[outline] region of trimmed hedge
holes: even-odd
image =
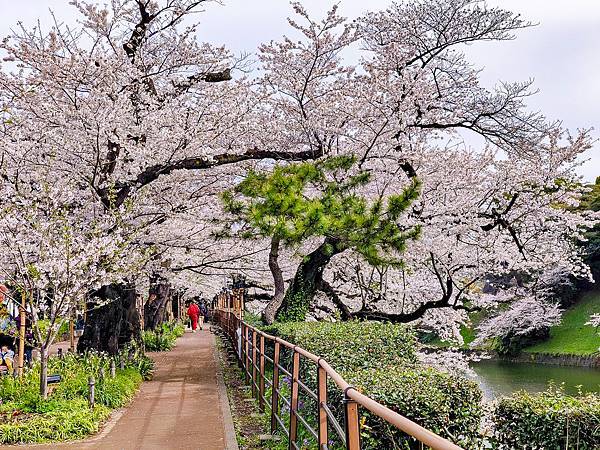
[[[348,321],[350,322],[312,322],[278,323],[265,328],[266,332],[298,345],[306,350],[324,358],[339,374],[363,368],[385,367],[397,365],[414,364],[416,359],[417,340],[413,331],[409,326],[374,322]]]
[[[494,438],[497,449],[512,449],[535,450],[539,449],[552,450],[572,449],[591,450],[600,448],[600,394],[591,394],[575,397],[565,395],[563,390],[551,387],[547,392],[533,394],[522,391],[500,400],[493,413],[493,418],[496,427]]]
[[[350,374],[345,374],[347,381],[366,395],[424,427],[466,448],[473,448],[479,437],[479,426],[482,416],[481,402],[482,394],[477,384],[462,377],[441,372],[431,368],[415,367],[390,367],[385,369],[363,369]],[[420,448],[419,442],[367,411],[362,410],[363,448],[367,449],[396,448]]]
[[[309,322],[276,324],[265,329],[269,333],[276,335],[322,357],[351,384],[365,394],[423,426],[467,448],[472,447],[479,435],[478,430],[482,415],[481,401],[482,393],[475,382],[418,365],[416,358],[417,343],[414,331],[409,326],[384,323],[351,321],[347,322]],[[403,448],[420,448],[420,444],[362,408],[361,413],[361,434],[364,449]],[[329,383],[328,394],[330,406],[343,425],[342,394],[333,383]],[[302,367],[302,380],[311,387],[315,387],[315,372],[313,364]],[[303,402],[310,409],[317,409],[306,397]],[[284,359],[286,365],[290,363],[289,357]]]

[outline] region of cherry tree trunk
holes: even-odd
[[[48,350],[44,344],[40,348],[40,396],[44,399],[48,398],[48,387],[47,380],[48,376],[47,372]]]
[[[83,334],[79,340],[77,347],[78,352],[83,352],[87,350],[95,350],[107,352],[114,355],[125,345],[133,340],[139,341],[141,337],[141,323],[139,314],[136,307],[136,292],[134,284],[114,284],[101,288],[92,294],[92,300],[88,305],[88,311],[86,323]]]
[[[144,330],[153,330],[161,324],[167,321],[171,318],[171,307],[170,303],[171,297],[171,289],[169,283],[159,276],[154,276],[151,281],[149,294],[149,298],[144,307]]]
[[[322,279],[322,273],[333,256],[342,252],[346,249],[339,240],[332,238],[326,238],[326,240],[316,249],[304,258],[299,266],[293,279],[285,294],[282,304],[276,315],[276,320],[281,322],[304,321],[309,310]]]

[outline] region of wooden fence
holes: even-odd
[[[360,434],[360,408],[364,408],[405,433],[413,437],[424,446],[437,450],[461,450],[458,446],[428,430],[366,396],[347,383],[324,359],[280,338],[269,335],[243,321],[243,298],[240,290],[220,295],[215,305],[214,319],[227,335],[235,349],[247,383],[251,385],[253,395],[257,400],[262,413],[269,409],[271,420],[271,434],[280,430],[288,437],[289,449],[299,449],[299,426],[303,427],[318,443],[318,449],[328,449],[332,441],[330,433],[349,450],[361,449]],[[299,411],[300,393],[315,401],[317,424],[316,429]],[[316,392],[305,384],[309,380],[301,380],[301,363],[314,367],[316,374]],[[328,403],[328,384],[330,380],[335,384],[343,399],[340,406]],[[290,385],[288,398],[282,394],[281,379],[284,375],[288,377]],[[343,407],[343,425],[337,418],[331,407]],[[282,404],[290,411],[287,425],[281,414]],[[288,367],[284,366],[283,359],[288,360]],[[270,399],[266,392],[269,388],[271,393]]]

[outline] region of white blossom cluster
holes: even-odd
[[[502,84],[491,92],[479,85],[478,70],[464,56],[460,47],[470,42],[512,39],[515,32],[530,25],[517,15],[470,0],[431,0],[393,3],[388,9],[350,20],[340,17],[335,6],[320,22],[310,17],[300,3],[293,3],[295,18],[290,20],[290,36],[262,45],[257,51],[257,66],[222,47],[198,41],[193,16],[202,1],[184,0],[155,1],[113,0],[106,5],[78,0],[72,2],[82,15],[78,25],[68,27],[59,20],[47,29],[18,29],[0,44],[5,60],[0,66],[0,173],[2,200],[0,269],[6,281],[64,295],[64,307],[53,314],[59,318],[91,288],[118,280],[146,280],[149,274],[160,274],[189,296],[217,294],[234,271],[245,274],[251,289],[269,293],[273,286],[268,266],[268,242],[262,238],[242,239],[236,232],[243,228],[223,211],[219,195],[240,181],[249,167],[268,170],[276,164],[352,153],[373,178],[359,193],[374,199],[399,191],[416,176],[423,184],[420,198],[398,223],[399,227],[421,226],[421,237],[406,250],[403,268],[373,268],[350,250],[334,258],[324,276],[353,313],[381,311],[402,321],[416,319],[445,337],[460,340],[459,325],[467,323],[469,310],[492,308],[512,297],[503,288],[485,292],[485,278],[525,274],[534,281],[502,318],[526,330],[539,321],[556,324],[561,312],[541,302],[536,292],[544,284],[534,282],[550,268],[560,267],[564,276],[591,277],[575,244],[599,217],[574,209],[584,189],[576,173],[578,158],[592,147],[586,130],[574,135],[526,108],[532,82]],[[290,280],[301,258],[321,243],[313,238],[298,248],[283,248],[280,257],[285,279]],[[462,141],[462,132],[484,136],[485,148],[471,148]],[[355,63],[343,56],[358,51]]]

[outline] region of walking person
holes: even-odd
[[[201,329],[202,331],[202,328],[203,324],[208,323],[208,310],[206,305],[204,301],[202,301],[200,305],[199,312],[200,310]]]
[[[198,326],[198,322],[200,314],[200,310],[198,306],[195,302],[192,301],[189,307],[188,306],[187,314],[191,321],[192,325],[192,332],[195,333]]]

